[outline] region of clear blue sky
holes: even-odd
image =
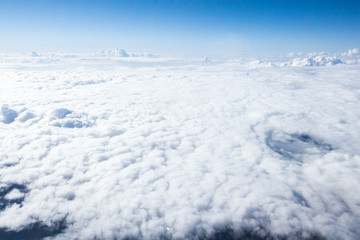
[[[360,0],[355,1],[341,0],[286,0],[267,1],[259,0],[192,0],[122,0],[115,1],[105,0],[100,1],[88,0],[0,0],[0,51],[14,50],[27,51],[35,50],[40,51],[44,50],[73,51],[108,49],[117,47],[133,50],[139,50],[159,52],[170,51],[224,53],[260,52],[315,51],[341,51],[351,48],[360,47]]]

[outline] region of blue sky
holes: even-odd
[[[0,0],[0,27],[1,31],[0,46],[0,51],[31,50],[42,51],[47,50],[70,51],[95,50],[119,47],[135,51],[172,52],[227,53],[240,54],[246,52],[270,52],[309,51],[341,51],[351,48],[360,47],[360,1],[317,0],[286,0],[267,1],[259,0],[212,0],[199,0],[195,1],[181,0],[124,0],[112,1],[106,0],[100,1],[86,0],[35,0],[31,1],[7,0]]]

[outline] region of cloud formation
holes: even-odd
[[[0,69],[4,82],[0,86],[1,91],[0,154],[0,236],[36,235],[53,239],[195,239],[201,237],[231,236],[235,238],[254,236],[260,237],[283,236],[301,239],[317,236],[332,239],[355,239],[359,237],[360,198],[356,190],[360,184],[359,119],[359,64],[326,65],[321,67],[295,67],[232,61],[207,64],[185,60],[181,64],[159,60],[150,66],[140,62],[132,66],[109,59],[86,59],[75,57],[52,62],[15,62],[11,60]],[[41,54],[37,59],[47,58]]]

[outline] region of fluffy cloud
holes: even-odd
[[[334,57],[322,56],[317,56],[313,58],[298,58],[294,59],[291,65],[294,66],[319,66],[334,65],[342,63],[343,62],[339,59]]]
[[[125,58],[130,57],[142,57],[153,58],[157,57],[157,56],[150,53],[129,53],[124,49],[119,48],[115,48],[115,49],[104,51],[103,50],[100,54],[100,56],[109,57],[121,57]]]
[[[143,68],[142,62],[132,66],[109,60],[83,61],[76,58],[70,58],[50,65],[29,63],[9,65],[0,69],[3,80],[0,98],[2,104],[0,128],[0,237],[18,238],[22,236],[61,239],[172,239],[269,237],[310,238],[319,237],[342,239],[355,239],[359,237],[360,197],[356,190],[360,183],[359,120],[360,116],[358,95],[360,70],[358,65],[331,65],[324,63],[324,68],[290,67],[274,67],[270,64],[232,62],[207,64],[157,62]],[[328,62],[325,58],[313,61]]]
[[[346,52],[342,54],[349,57],[356,56],[360,55],[360,52],[358,48],[353,48],[355,49],[350,49]]]

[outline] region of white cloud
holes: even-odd
[[[7,229],[12,235],[27,228],[39,231],[35,224],[50,226],[40,233],[54,239],[106,239],[131,237],[146,239],[188,239],[216,234],[226,236],[282,236],[308,238],[315,235],[333,239],[357,239],[359,235],[360,199],[356,190],[360,183],[359,120],[360,116],[358,91],[360,71],[358,65],[328,65],[330,57],[317,55],[310,59],[325,66],[321,68],[293,67],[282,67],[267,60],[255,62],[237,61],[204,63],[188,60],[135,62],[130,66],[110,59],[84,60],[80,58],[64,58],[60,61],[48,63],[21,63],[22,59],[14,59],[0,69],[4,82],[0,85],[2,106],[0,128],[0,200],[4,207],[0,212],[0,237]]]
[[[294,66],[321,66],[332,65],[341,64],[342,62],[341,60],[334,57],[320,56],[320,55],[313,58],[295,58],[293,61],[291,65]]]
[[[20,199],[24,197],[24,193],[21,192],[17,189],[15,189],[13,190],[7,194],[6,193],[5,198],[9,200],[13,200]]]
[[[345,55],[349,57],[356,56],[358,56],[360,53],[360,52],[358,48],[353,48],[355,49],[350,49],[346,52],[342,55]]]
[[[101,51],[100,56],[107,57],[120,57],[124,58],[131,57],[141,57],[152,58],[156,58],[157,56],[153,54],[149,53],[129,53],[124,49],[119,48],[115,48],[115,49],[103,51]],[[96,53],[95,55],[97,55]]]

